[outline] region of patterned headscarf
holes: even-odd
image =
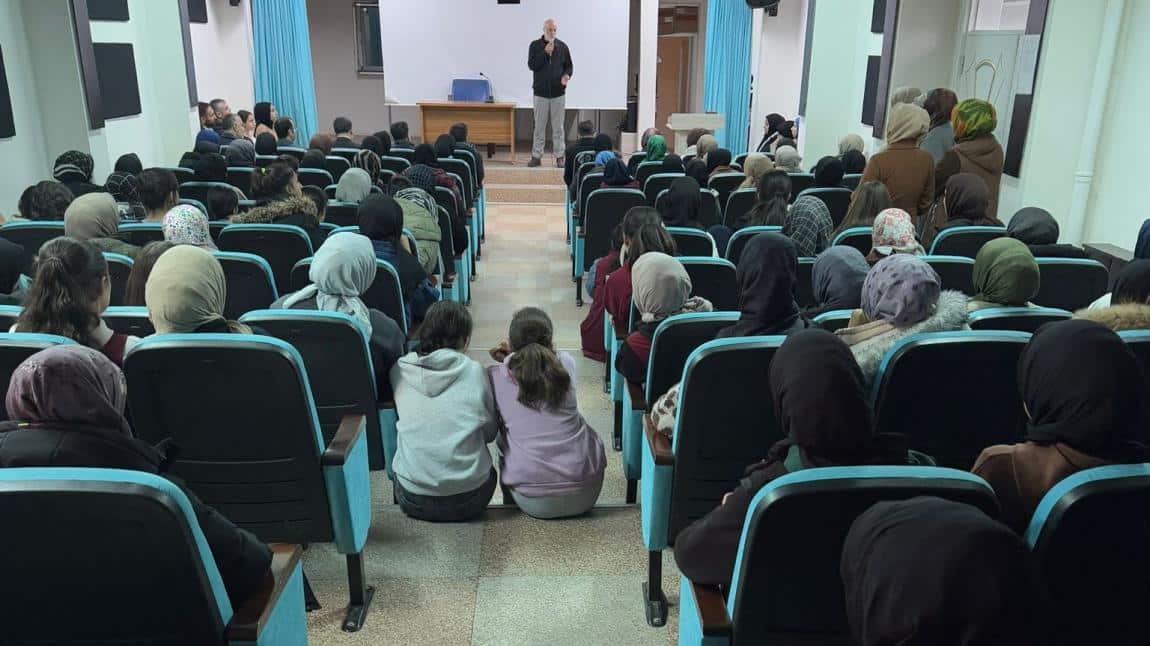
[[[287,297],[283,306],[290,309],[295,303],[315,297],[317,309],[321,311],[341,312],[350,315],[370,331],[370,311],[360,298],[368,289],[376,277],[376,256],[372,243],[366,236],[348,232],[329,236],[314,256],[309,271],[309,278],[313,284]]]
[[[125,435],[131,436],[131,429],[123,414],[126,406],[126,387],[123,374],[118,367],[101,352],[84,346],[70,344],[51,347],[35,353],[22,362],[12,374],[5,404],[10,418],[17,421],[50,424],[54,426],[78,425],[119,431]]]
[[[834,225],[829,210],[825,203],[817,197],[807,195],[796,200],[787,214],[784,221],[783,233],[794,241],[800,256],[808,257],[815,256],[829,245],[829,238]]]
[[[954,109],[951,115],[955,141],[960,142],[991,133],[995,130],[997,123],[996,111],[993,105],[986,101],[978,99],[968,99],[959,103]]]
[[[413,186],[399,190],[394,196],[396,200],[401,199],[413,202],[419,205],[430,213],[433,217],[438,218],[438,211],[437,204],[434,199],[424,190]]]
[[[362,149],[354,155],[353,167],[361,169],[367,172],[373,184],[378,181],[381,170],[381,161],[379,155],[372,151],[367,149]]]
[[[975,298],[979,300],[1009,306],[1025,306],[1037,293],[1040,285],[1039,268],[1027,245],[1013,238],[1003,237],[985,243],[977,254],[973,270],[973,284],[978,293]]]
[[[861,303],[863,312],[870,321],[883,320],[899,328],[904,328],[927,319],[935,310],[941,291],[940,279],[935,271],[924,261],[909,254],[896,254],[883,259],[873,267],[864,282]]]
[[[105,190],[118,202],[122,202],[133,204],[140,202],[139,191],[140,183],[136,176],[125,172],[113,172],[108,177],[105,184]]]
[[[207,216],[196,207],[184,204],[179,204],[166,212],[163,218],[162,225],[165,240],[178,245],[192,245],[210,251],[216,251],[217,247],[212,240]]]
[[[436,182],[436,175],[433,169],[426,165],[420,164],[416,164],[405,170],[404,174],[411,182],[414,187],[424,190],[430,195],[434,194]]]
[[[910,254],[916,256],[924,255],[925,251],[915,238],[915,229],[910,217],[904,210],[896,208],[889,208],[882,211],[875,217],[872,234],[872,248],[878,255],[889,256],[893,254]]]
[[[63,182],[75,181],[84,182],[90,182],[94,167],[94,161],[92,156],[81,151],[71,150],[60,155],[55,162],[52,176],[57,180]]]
[[[644,161],[659,161],[663,159],[667,152],[667,148],[665,138],[661,135],[656,134],[651,136],[648,140],[646,146],[646,156]]]

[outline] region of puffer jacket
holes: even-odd
[[[410,188],[401,190],[395,197],[402,209],[404,228],[408,230],[415,236],[417,248],[416,255],[421,266],[429,275],[435,273],[442,234],[434,211],[428,209],[435,206],[434,202],[422,189]],[[415,190],[427,201],[412,199]]]
[[[314,250],[319,248],[325,237],[324,233],[319,227],[315,203],[304,197],[287,196],[280,199],[274,199],[255,207],[248,211],[233,216],[232,222],[238,224],[282,224],[299,226],[307,232]]]
[[[1137,303],[1126,303],[1098,309],[1082,309],[1074,314],[1074,318],[1084,319],[1097,322],[1116,332],[1127,330],[1150,330],[1150,305]]]

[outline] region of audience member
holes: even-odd
[[[892,109],[901,104],[907,104],[921,107],[923,94],[922,90],[916,87],[901,86],[895,89],[892,93],[890,101],[890,106]]]
[[[413,143],[409,138],[409,127],[407,121],[398,121],[390,125],[390,133],[393,141],[392,146],[396,148],[412,149],[415,147]]]
[[[1122,268],[1114,282],[1113,291],[1106,296],[1110,297],[1108,306],[1084,309],[1075,313],[1075,318],[1091,320],[1099,323],[1115,331],[1134,330],[1150,330],[1150,260],[1134,260]]]
[[[430,282],[428,275],[408,245],[408,241],[403,234],[404,223],[402,206],[393,197],[382,195],[371,195],[361,203],[358,210],[359,231],[370,239],[377,258],[387,261],[396,269],[403,298],[409,326],[423,320],[430,306],[440,299],[440,293]]]
[[[977,99],[968,99],[956,105],[952,117],[955,145],[946,155],[956,157],[959,163],[960,172],[976,174],[983,180],[989,190],[989,201],[986,212],[986,218],[998,222],[997,212],[1000,184],[1004,166],[1004,150],[993,134],[997,124],[995,108],[988,102]]]
[[[82,242],[87,241],[101,251],[120,254],[134,259],[139,252],[139,248],[118,239],[120,218],[115,200],[108,193],[89,193],[76,198],[65,211],[64,224],[64,235]]]
[[[22,246],[4,239],[0,238],[0,305],[8,305],[21,306],[25,295],[25,290],[21,278],[22,274],[27,274],[31,273],[32,254],[28,253]]]
[[[682,158],[691,157],[702,157],[697,150],[697,146],[699,139],[705,135],[710,134],[710,130],[703,128],[696,128],[689,131],[686,137],[687,148],[682,153]]]
[[[65,237],[58,237],[43,244],[39,250],[34,269],[35,278],[24,300],[24,307],[10,331],[60,335],[71,339],[81,345],[100,351],[118,366],[122,365],[125,351],[139,339],[114,332],[100,318],[111,299],[111,284],[106,260],[100,250],[92,244]]]
[[[733,224],[735,230],[750,226],[775,226],[782,227],[785,223],[792,191],[792,182],[787,172],[777,168],[764,174],[758,188],[755,205],[746,213],[736,218]]]
[[[623,224],[624,244],[620,252],[621,268],[609,275],[604,284],[604,308],[611,315],[614,328],[620,332],[628,331],[633,290],[631,272],[631,268],[637,258],[648,251],[659,251],[674,256],[676,252],[674,241],[662,226],[659,212],[652,207],[632,207],[624,217]]]
[[[274,156],[278,155],[278,144],[275,135],[267,132],[259,134],[255,139],[255,151],[256,155],[267,156]]]
[[[667,153],[667,145],[664,137],[656,132],[656,133],[649,137],[644,145],[644,149],[646,154],[643,161],[646,162],[662,161]]]
[[[352,167],[364,170],[368,175],[373,186],[377,186],[382,189],[386,186],[386,182],[381,179],[382,165],[379,155],[365,146],[354,155],[352,162]],[[374,140],[378,145],[378,140],[373,137],[367,137],[364,139],[365,145],[369,139]]]
[[[143,246],[132,266],[125,288],[124,305],[129,306],[146,306],[145,289],[147,280],[150,275],[156,261],[165,252],[174,247],[175,243],[165,240],[151,242]]]
[[[775,142],[774,151],[777,154],[779,147],[788,146],[797,149],[798,147],[797,140],[789,137],[782,137]],[[790,124],[794,122],[788,121],[787,124]]]
[[[595,361],[606,362],[607,352],[604,342],[603,327],[606,298],[605,284],[608,277],[621,267],[621,253],[624,243],[623,222],[616,226],[612,232],[610,249],[606,255],[595,260],[585,276],[585,288],[592,302],[584,319],[580,324],[581,348],[584,356]]]
[[[940,280],[936,272],[926,262],[915,256],[907,254],[894,254],[878,262],[868,274],[863,286],[861,306],[851,317],[850,326],[835,332],[850,346],[868,383],[874,379],[881,361],[887,350],[900,340],[913,334],[967,329],[967,296],[955,291],[941,291]]]
[[[844,171],[842,163],[838,157],[830,156],[824,156],[817,164],[812,172],[815,179],[814,187],[819,188],[841,188]]]
[[[579,413],[575,386],[576,364],[568,353],[555,350],[553,326],[548,314],[537,308],[530,307],[517,310],[511,321],[508,339],[490,352],[499,365],[488,368],[501,429],[496,441],[500,451],[500,475],[502,484],[517,506],[530,516],[543,520],[583,515],[594,506],[602,486],[607,461],[601,438]]]
[[[799,154],[796,148],[791,145],[781,145],[776,149],[774,163],[776,170],[780,170],[789,173],[802,173],[801,166],[802,158]]]
[[[201,144],[211,144],[217,147],[215,150],[210,150],[210,152],[219,152],[218,148],[221,144],[221,136],[214,130],[209,130],[205,129],[200,131],[196,136],[194,142],[194,149],[198,152],[208,151],[207,147],[201,150]]]
[[[701,136],[696,143],[696,157],[704,162],[708,162],[708,155],[719,148],[717,140],[712,134],[708,133]]]
[[[870,267],[862,253],[856,248],[845,245],[831,246],[817,256],[812,266],[811,281],[816,304],[803,313],[811,319],[823,313],[840,310],[854,310],[861,306],[862,287]]]
[[[699,213],[701,206],[700,186],[693,178],[684,176],[673,180],[666,195],[661,203],[660,215],[664,226],[669,227],[683,227],[701,229],[699,221]]]
[[[482,188],[485,178],[484,157],[468,140],[469,133],[467,124],[462,122],[457,122],[450,127],[449,134],[454,138],[454,144],[456,149],[463,149],[469,151],[475,164],[474,170],[477,184]]]
[[[226,158],[222,155],[217,153],[210,153],[201,156],[195,165],[194,172],[194,181],[201,182],[213,182],[226,183],[228,162]]]
[[[392,147],[392,138],[389,130],[382,130],[372,134],[379,142],[380,148],[376,151],[381,157],[389,155]]]
[[[857,187],[845,217],[839,225],[832,233],[832,237],[845,230],[857,227],[872,227],[877,214],[891,207],[890,195],[883,183],[878,181],[869,181]]]
[[[256,124],[253,134],[256,138],[263,133],[273,134],[280,140],[289,139],[294,143],[294,125],[290,118],[287,118],[281,133],[280,122],[281,120],[274,105],[268,102],[258,102],[253,107],[253,114]]]
[[[935,164],[939,163],[944,155],[954,147],[954,130],[951,123],[951,116],[958,102],[956,94],[952,90],[944,88],[937,88],[930,91],[926,96],[923,106],[930,118],[929,130],[919,143],[919,147],[929,153],[933,159]]]
[[[872,248],[866,258],[867,262],[873,266],[884,258],[896,254],[909,254],[915,256],[925,255],[925,251],[915,238],[915,231],[909,215],[903,210],[896,208],[888,208],[883,210],[875,217],[872,228]]]
[[[361,151],[368,151],[378,156],[382,154],[382,144],[379,138],[373,135],[368,135],[363,138],[360,145]]]
[[[219,98],[210,100],[209,104],[215,114],[216,122],[215,126],[217,129],[221,128],[223,120],[232,114],[228,103],[225,99]]]
[[[301,187],[301,192],[303,196],[313,202],[316,208],[316,219],[319,223],[323,223],[325,219],[328,200],[325,190],[318,187],[309,185]]]
[[[439,226],[437,205],[432,197],[422,189],[414,187],[406,177],[397,176],[392,179],[390,187],[393,196],[402,209],[404,227],[414,235],[416,240],[416,255],[422,268],[429,275],[436,273],[439,257],[439,245],[442,238],[442,231]],[[453,264],[445,257],[444,262],[451,267],[440,268],[447,279],[455,274]]]
[[[164,239],[178,245],[191,245],[210,251],[218,250],[210,234],[210,229],[207,216],[196,207],[184,204],[180,204],[172,208],[165,216],[162,224]]]
[[[80,151],[72,150],[62,154],[56,159],[53,171],[53,177],[67,187],[76,198],[89,193],[104,191],[103,188],[92,183],[92,175],[94,167],[94,161],[91,155]]]
[[[73,345],[61,345],[42,350],[25,360],[12,372],[5,404],[11,420],[0,428],[0,467],[88,467],[123,469],[164,476],[172,456],[134,437],[125,413],[127,394],[123,375],[114,363],[91,348]],[[270,576],[271,552],[257,538],[202,502],[178,480],[174,479],[188,499],[200,530],[212,555],[232,608],[240,608],[261,589]]]
[[[743,167],[743,171],[746,177],[738,189],[758,188],[762,177],[768,172],[774,170],[774,164],[765,154],[759,153],[750,153],[744,160]]]
[[[684,173],[684,166],[681,156],[674,154],[669,154],[663,158],[659,172],[664,173]]]
[[[317,148],[311,148],[305,153],[299,161],[299,168],[304,169],[326,170],[326,157],[325,152]]]
[[[344,172],[337,185],[335,199],[344,202],[359,203],[370,194],[373,183],[368,172],[360,168],[351,168]]]
[[[298,172],[300,168],[300,162],[302,161],[292,154],[286,153],[278,155],[275,160],[282,162],[291,168],[294,172]]]
[[[146,216],[145,211],[140,201],[139,191],[140,185],[137,175],[120,172],[114,172],[108,175],[105,185],[105,190],[116,201],[121,219],[128,222],[139,222]]]
[[[333,122],[333,129],[335,137],[332,147],[337,148],[349,148],[358,149],[359,147],[353,139],[352,126],[352,122],[345,117],[337,117]]]
[[[230,219],[239,212],[239,197],[236,191],[228,188],[214,186],[209,188],[206,196],[207,202],[208,216],[210,220],[223,220]]]
[[[940,231],[959,226],[1003,226],[1001,222],[989,215],[989,192],[986,184],[979,175],[972,173],[958,173],[947,180],[943,213],[948,217],[943,223],[936,215],[922,233],[922,243],[929,248]]]
[[[157,334],[214,333],[253,334],[251,328],[236,321],[227,320],[224,316],[227,289],[224,272],[219,262],[209,251],[190,245],[178,245],[162,253],[155,262],[145,284],[145,299],[149,317]]]
[[[646,151],[648,142],[652,136],[660,134],[660,131],[655,127],[649,127],[642,132],[640,138],[640,150]]]
[[[735,172],[735,168],[731,167],[732,159],[731,151],[723,148],[717,148],[708,154],[706,160],[707,165],[708,181],[712,178],[719,174]]]
[[[840,160],[843,166],[844,174],[860,174],[864,172],[866,167],[867,159],[862,152],[855,150],[848,150],[840,156]]]
[[[461,188],[454,178],[450,176],[438,165],[437,158],[434,148],[428,144],[421,144],[415,148],[413,155],[413,164],[403,171],[403,175],[411,179],[413,184],[422,188],[426,181],[417,177],[431,173],[433,186],[442,186],[451,190],[455,198],[456,212],[452,215],[462,222],[466,221],[469,208],[465,201]],[[430,194],[434,195],[434,189],[426,189]]]
[[[216,131],[219,137],[219,143],[221,146],[230,146],[235,140],[244,138],[243,127],[237,115],[233,114],[228,114],[219,121]]]
[[[19,217],[26,220],[35,221],[58,221],[63,220],[65,211],[74,198],[69,188],[60,182],[53,180],[42,180],[24,190],[19,199],[18,204]]]
[[[1039,266],[1025,244],[1008,237],[988,241],[977,253],[973,270],[973,285],[977,292],[967,305],[970,312],[993,307],[1034,307],[1029,301],[1037,294],[1040,283]]]
[[[334,139],[332,135],[324,133],[317,133],[310,138],[308,145],[308,150],[319,150],[325,157],[331,154]]]
[[[436,139],[433,145],[433,149],[437,159],[450,159],[454,157],[455,139],[449,134],[441,134]]]
[[[866,381],[847,346],[828,331],[812,329],[790,335],[776,353],[768,366],[770,395],[778,424],[785,437],[771,446],[765,459],[751,464],[735,489],[724,496],[720,505],[682,530],[675,540],[675,559],[682,573],[696,584],[730,586],[746,518],[756,494],[770,482],[787,474],[812,468],[839,466],[916,464],[930,461],[926,457],[908,450],[901,435],[875,434]]]
[[[707,186],[709,179],[706,163],[701,159],[697,157],[687,162],[684,169],[684,174],[693,179],[702,187]]]
[[[390,373],[399,418],[397,422],[397,448],[393,463],[395,497],[405,515],[421,520],[445,522],[469,520],[481,515],[494,494],[498,479],[486,444],[496,440],[498,425],[494,399],[486,369],[466,355],[472,332],[472,320],[466,308],[458,302],[444,301],[431,306],[420,329],[417,349],[400,358]]]
[[[739,258],[736,275],[739,297],[739,321],[717,332],[717,338],[731,338],[767,335],[788,335],[806,328],[808,324],[800,315],[794,295],[798,281],[797,274],[798,249],[792,239],[777,233],[769,232],[755,235],[748,241]]]
[[[253,143],[246,138],[237,138],[227,147],[226,156],[229,167],[251,168],[255,166],[255,161],[257,152]]]
[[[838,154],[840,159],[849,152],[854,151],[860,153],[865,153],[865,143],[860,135],[854,133],[850,133],[840,138],[838,145]]]
[[[1026,244],[1035,257],[1087,258],[1084,249],[1071,244],[1057,244],[1060,233],[1059,224],[1048,211],[1039,207],[1024,207],[1014,214],[1007,227],[1007,235]]]
[[[198,102],[197,104],[200,127],[201,131],[205,129],[210,129],[214,127],[216,119],[214,112],[211,108],[209,103],[203,102]]]
[[[991,646],[1001,644],[1037,646],[1051,643],[1046,594],[1028,544],[974,506],[934,497],[918,497],[907,500],[879,502],[857,517],[845,539],[840,565],[848,621],[855,645],[866,646],[897,644],[905,646]]]
[[[134,153],[127,153],[117,158],[114,167],[114,172],[120,173],[124,173],[132,175],[139,175],[143,170],[142,163],[138,155]]]
[[[244,134],[244,138],[254,142],[255,136],[254,131],[256,126],[256,122],[252,113],[252,112],[245,110],[239,110],[236,114],[238,115]]]
[[[1150,259],[1150,219],[1146,219],[1143,223],[1140,228],[1136,241],[1134,252],[1134,259]]]
[[[296,173],[284,162],[276,161],[263,168],[257,168],[252,177],[252,193],[257,205],[246,212],[236,214],[232,219],[233,223],[250,224],[287,224],[301,227],[307,232],[314,248],[318,248],[322,244],[325,232],[320,229],[315,204],[303,195]]]
[[[277,147],[296,147],[296,130],[293,122],[291,118],[284,117],[275,120],[274,125],[274,132],[277,139]],[[256,128],[259,130],[262,124]]]
[[[886,138],[888,145],[886,149],[871,156],[860,180],[860,184],[874,180],[884,183],[890,194],[892,205],[905,211],[913,217],[925,214],[934,198],[934,174],[935,164],[929,153],[918,148],[918,140],[926,132],[929,125],[929,118],[925,110],[910,103],[899,103],[893,107],[887,121]]]
[[[639,184],[632,176],[628,174],[626,166],[621,159],[613,156],[604,167],[602,182],[602,187],[607,188],[639,188]]]
[[[780,129],[786,121],[785,117],[777,113],[771,113],[765,116],[764,123],[764,133],[755,151],[759,153],[763,153],[772,152],[772,146],[776,140],[782,136]]]
[[[1016,532],[1023,533],[1043,496],[1061,480],[1079,471],[1108,464],[1150,462],[1150,454],[1143,443],[1147,380],[1142,368],[1125,342],[1109,329],[1093,321],[1075,320],[1046,324],[1035,332],[1020,356],[1018,376],[1027,421],[1025,443],[985,448],[971,471],[993,486],[1004,522]]]
[[[830,245],[830,235],[833,228],[833,222],[828,208],[822,200],[813,196],[807,195],[798,197],[784,218],[783,233],[795,242],[800,256],[807,257],[816,256]]]
[[[140,184],[139,189],[140,201],[145,210],[144,222],[162,222],[163,216],[179,202],[178,181],[173,171],[161,168],[148,168],[139,175]]]
[[[432,168],[422,165],[418,168],[412,167],[396,177],[410,181],[411,186],[424,192],[433,203],[434,208],[428,208],[429,212],[435,215],[438,224],[438,203],[435,199],[436,188],[438,177]],[[469,246],[469,232],[466,226],[466,219],[457,212],[448,212],[451,222],[453,249],[456,255],[462,254]]]

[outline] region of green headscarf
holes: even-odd
[[[973,283],[978,292],[974,299],[1005,306],[1025,306],[1037,293],[1040,285],[1039,268],[1029,248],[1023,243],[1012,238],[1004,237],[987,242],[978,252],[973,269]]]
[[[967,99],[956,105],[952,112],[951,119],[954,132],[954,141],[959,142],[966,141],[976,137],[992,133],[997,125],[996,111],[992,104],[986,101],[978,99]]]
[[[652,135],[648,140],[646,148],[646,156],[644,161],[660,161],[666,156],[667,148],[665,138],[660,135]]]

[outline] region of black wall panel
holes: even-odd
[[[188,21],[194,23],[208,23],[206,0],[187,0]]]
[[[104,119],[141,114],[141,107],[138,78],[132,45],[117,43],[94,43],[93,46],[103,108]]]
[[[106,21],[129,21],[130,17],[128,4],[127,0],[87,0],[88,13],[90,20]]]
[[[875,119],[875,113],[877,90],[880,72],[881,56],[869,56],[868,59],[861,118],[862,124],[873,126]]]
[[[0,138],[7,138],[15,136],[15,125],[10,93],[6,72],[2,49],[0,49]]]

